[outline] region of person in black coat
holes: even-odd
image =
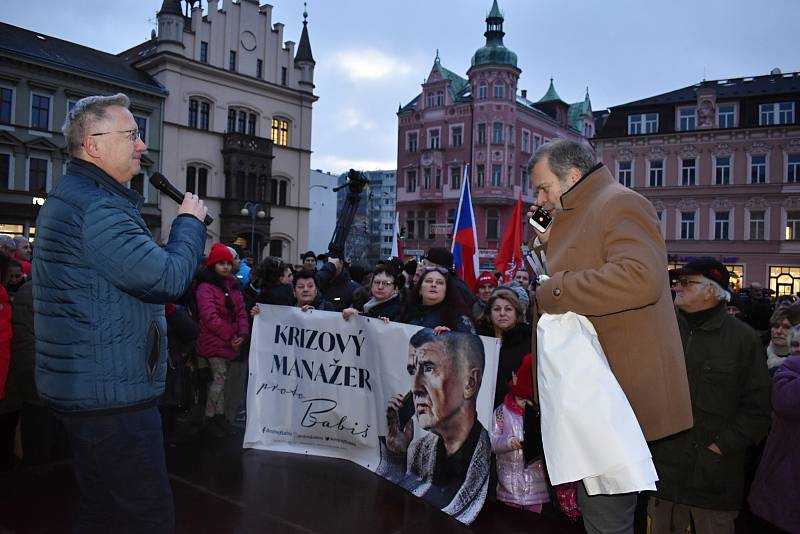
[[[525,355],[531,353],[531,327],[524,322],[524,309],[516,294],[512,289],[501,287],[495,290],[488,300],[484,312],[478,319],[478,334],[501,339],[494,403],[495,408],[499,406],[509,391],[509,383],[514,372],[519,368]]]
[[[353,298],[353,293],[362,286],[351,279],[348,267],[342,259],[331,257],[316,274],[316,285],[323,298],[333,305],[335,311],[341,311],[351,306]]]
[[[373,273],[370,285],[370,292],[371,298],[359,309],[355,307],[349,307],[342,310],[342,315],[345,320],[360,313],[369,317],[386,319],[388,321],[395,321],[400,314],[402,298],[402,289],[405,284],[404,278],[392,265],[385,264],[377,267]]]

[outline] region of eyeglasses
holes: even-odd
[[[378,287],[391,287],[394,285],[394,281],[378,280],[373,280],[371,285]]]
[[[683,278],[671,281],[671,287],[675,287],[679,284],[682,288],[686,288],[690,285],[705,285],[706,282],[702,281],[698,281]]]
[[[128,130],[114,131],[87,134],[90,136],[100,136],[117,133],[121,134],[125,134],[130,142],[134,142],[140,137],[140,133],[139,129],[132,129]]]

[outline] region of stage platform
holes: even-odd
[[[222,439],[198,438],[191,442],[167,447],[167,461],[175,499],[177,534],[221,533],[312,533],[316,534],[355,533],[375,534],[386,533],[522,533],[561,534],[582,533],[583,529],[559,517],[544,517],[488,501],[473,526],[466,527],[437,509],[358,465],[347,461],[309,456],[241,449],[241,436]],[[0,474],[0,534],[67,534],[77,508],[78,492],[69,461],[17,470]]]

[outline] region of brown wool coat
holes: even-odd
[[[584,177],[560,198],[564,209],[555,217],[546,250],[547,266],[551,278],[537,289],[538,312],[558,314],[570,311],[587,317],[594,325],[612,371],[629,400],[647,440],[652,441],[692,427],[692,413],[684,355],[669,288],[666,249],[655,210],[647,199],[618,183],[605,166],[600,166]],[[536,331],[534,327],[532,345],[536,347]]]

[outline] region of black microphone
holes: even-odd
[[[152,185],[160,191],[168,196],[178,204],[182,204],[185,195],[172,184],[168,180],[164,175],[158,172],[156,172],[151,175],[149,180]],[[211,215],[206,214],[203,222],[204,222],[206,226],[211,225],[214,219]]]

